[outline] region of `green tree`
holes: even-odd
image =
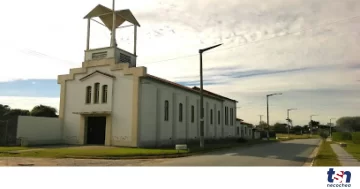
[[[318,133],[319,133],[320,137],[325,140],[325,139],[329,137],[329,130],[325,129],[320,129]]]
[[[57,110],[54,108],[49,106],[41,105],[37,105],[39,106],[35,106],[30,112],[31,116],[40,117],[58,117],[56,113],[57,113]]]
[[[346,132],[353,132],[360,131],[360,117],[356,116],[358,117],[342,117],[338,119],[336,123],[337,125],[337,126],[336,130]]]
[[[260,124],[255,127],[258,129],[263,130],[267,128],[267,123],[263,121],[262,121],[259,123]]]
[[[303,131],[303,127],[296,125],[298,126],[293,127],[292,130],[294,133],[302,133]]]
[[[303,129],[303,133],[308,133],[309,131],[309,126],[307,125],[305,125],[301,128]]]
[[[17,109],[11,109],[11,110],[4,114],[4,116],[28,116],[30,115],[30,111],[29,110]]]
[[[288,129],[287,124],[279,123],[275,123],[277,124],[274,124],[273,128],[276,133],[287,133],[288,131]]]
[[[0,104],[0,117],[3,116],[11,110],[11,108],[7,105]]]

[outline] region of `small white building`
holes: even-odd
[[[252,139],[256,139],[257,137],[257,133],[255,138],[254,136],[255,132],[254,134],[253,127],[252,128],[251,124],[245,122],[241,119],[237,118],[236,121],[237,129],[236,133],[239,133],[239,137],[249,140]]]
[[[199,89],[186,87],[170,81],[148,74],[145,67],[136,67],[136,30],[140,25],[133,15],[130,10],[118,10],[116,14],[116,29],[126,21],[134,25],[134,52],[131,53],[117,47],[116,42],[112,41],[112,46],[98,49],[89,49],[90,24],[88,30],[87,48],[85,52],[85,59],[80,68],[71,69],[69,74],[58,76],[58,82],[61,87],[59,117],[62,121],[61,134],[66,144],[102,144],[112,146],[147,147],[170,145],[178,143],[187,143],[199,140],[199,116],[200,112],[199,95]],[[236,128],[236,107],[237,101],[208,91],[204,91],[205,139],[220,139],[240,136],[240,132]],[[93,17],[100,17],[104,24],[109,30],[113,29],[112,10],[99,4],[84,18],[88,19],[88,25]]]

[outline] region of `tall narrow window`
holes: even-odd
[[[225,107],[225,125],[228,125],[228,107]]]
[[[194,106],[191,106],[191,122],[194,123],[194,112],[195,114]]]
[[[107,85],[103,85],[102,88],[102,103],[107,103],[107,98],[108,90],[108,86]]]
[[[227,121],[227,125],[229,125],[229,107],[227,107],[227,118],[226,116]]]
[[[210,124],[213,124],[213,110],[211,108],[210,113]]]
[[[87,104],[91,103],[91,98],[92,88],[91,90],[92,87],[91,86],[87,86],[86,89],[86,102]]]
[[[233,108],[230,108],[230,125],[233,126]]]
[[[100,91],[99,87],[100,89],[100,84],[99,83],[95,83],[94,90],[94,103],[99,103],[99,98],[100,92],[99,89]]]
[[[226,126],[226,108],[225,106],[224,113],[224,123]]]
[[[182,122],[183,118],[183,105],[181,102],[179,105],[179,122]]]
[[[164,115],[164,120],[167,121],[169,120],[169,103],[166,99],[165,103],[164,112],[165,110]]]
[[[219,110],[218,112],[218,123],[220,126],[221,122],[221,114]]]

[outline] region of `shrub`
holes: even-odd
[[[244,138],[238,138],[237,141],[239,143],[246,143],[248,141]]]
[[[332,140],[335,141],[341,141],[352,140],[352,136],[351,133],[345,132],[333,132],[332,135]]]
[[[320,137],[324,139],[328,138],[329,134],[328,132],[324,131],[320,131],[319,133]]]
[[[276,138],[276,132],[272,131],[269,132],[269,137],[272,138]]]
[[[360,144],[360,132],[356,132],[352,133],[352,141],[356,144]]]

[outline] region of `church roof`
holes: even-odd
[[[167,84],[172,85],[172,86],[180,88],[188,91],[191,92],[199,94],[200,92],[201,91],[193,88],[190,88],[183,85],[177,84],[179,83],[172,82],[168,80],[161,78],[148,74],[147,75],[143,77],[151,79]],[[236,102],[238,101],[234,100],[233,100],[222,96],[211,92],[210,91],[206,91],[206,93],[204,89],[204,96],[211,97],[209,98],[214,98],[222,101],[226,99],[226,100],[230,100]]]
[[[216,96],[222,98],[232,101],[237,102],[239,102],[233,99],[228,98],[218,94],[213,93],[209,91],[203,89],[203,93],[208,93],[208,94]],[[193,87],[192,89],[200,91],[200,88],[198,87]]]
[[[109,30],[112,30],[113,20],[113,13],[112,9],[106,7],[100,4],[99,4],[84,17],[84,19],[87,19],[95,17],[99,17],[100,19]],[[129,9],[125,9],[123,10],[117,10],[115,11],[116,15],[116,28],[118,27],[126,21],[127,21],[135,25],[140,27],[140,25],[132,13]]]

